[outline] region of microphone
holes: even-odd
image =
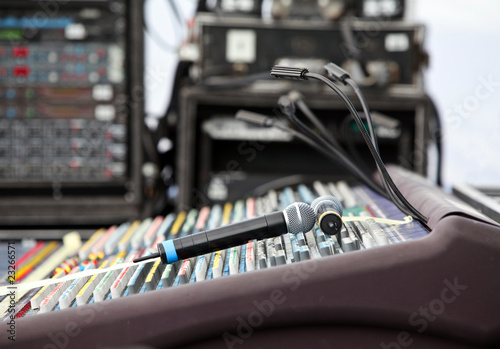
[[[338,234],[341,230],[343,224],[342,219],[343,208],[339,200],[333,196],[326,195],[317,198],[310,204],[315,212],[318,222],[319,227],[322,232],[328,235],[333,235]]]
[[[275,237],[287,233],[293,233],[306,232],[312,229],[315,223],[316,217],[315,213],[311,206],[302,202],[290,204],[282,212],[276,212],[259,217],[190,235],[179,238],[163,241],[157,245],[158,253],[134,259],[135,263],[145,260],[160,257],[163,263],[170,263],[212,252],[214,252],[243,244],[254,239],[261,239]]]

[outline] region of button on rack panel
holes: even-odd
[[[343,216],[367,216],[367,221],[344,224],[339,239],[325,235],[315,226],[311,231],[295,234],[286,234],[279,237],[249,242],[243,245],[166,265],[161,264],[159,260],[44,287],[19,294],[19,300],[16,306],[16,313],[18,317],[53,311],[159,289],[224,277],[286,264],[397,243],[427,236],[428,232],[417,222],[394,226],[377,223],[368,217],[382,217],[401,220],[404,216],[393,204],[362,186],[351,186],[343,182],[327,183],[316,182],[311,185],[300,185],[295,188],[288,187],[279,191],[269,191],[266,196],[202,208],[142,221],[126,222],[120,225],[98,230],[82,247],[50,242],[40,242],[27,252],[29,258],[18,258],[18,281],[29,278],[30,274],[44,269],[44,261],[64,249],[79,251],[64,258],[58,268],[44,271],[47,278],[58,278],[67,274],[95,268],[103,268],[154,252],[158,242],[239,221],[282,209],[295,201],[311,202],[317,197],[323,195],[333,195],[340,199],[345,208]],[[6,297],[0,304],[0,315],[5,320],[9,301]]]

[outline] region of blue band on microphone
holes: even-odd
[[[167,263],[171,263],[175,262],[179,260],[176,251],[173,241],[174,240],[167,240],[162,242],[161,242],[164,248],[167,260]]]

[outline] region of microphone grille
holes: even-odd
[[[295,234],[301,232],[306,232],[312,229],[315,223],[316,219],[316,215],[314,211],[311,206],[307,204],[302,202],[298,202],[287,206],[283,212],[287,225],[287,229],[289,233]]]
[[[337,211],[341,217],[343,213],[343,208],[341,202],[336,197],[329,195],[325,195],[315,199],[311,204],[312,208],[316,213],[317,211],[318,206],[324,203],[331,203],[337,210]]]

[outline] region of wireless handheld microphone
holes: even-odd
[[[312,207],[305,203],[299,202],[290,205],[280,212],[276,212],[259,217],[190,235],[183,237],[164,241],[158,244],[158,253],[153,254],[135,259],[134,262],[138,262],[149,259],[160,257],[163,263],[170,263],[212,252],[214,252],[243,244],[254,239],[261,239],[275,237],[287,233],[308,232],[315,224],[316,216]]]
[[[333,196],[326,195],[317,198],[310,204],[315,211],[318,222],[318,226],[322,232],[328,235],[333,235],[337,234],[341,231],[342,225],[342,217],[343,209],[341,204],[339,200]]]

